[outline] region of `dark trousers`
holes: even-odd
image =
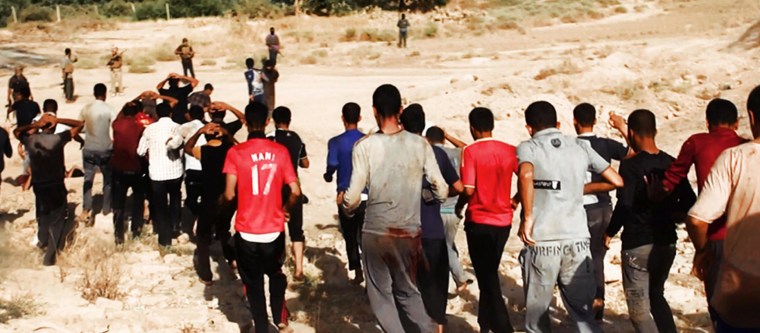
[[[659,332],[664,333],[677,332],[672,312],[664,295],[664,286],[667,279],[676,254],[675,244],[665,246],[650,244],[622,251],[623,284],[630,318],[637,333]]]
[[[277,62],[277,56],[279,52],[278,49],[274,48],[269,48],[269,60],[271,60],[273,65],[275,65]]]
[[[179,230],[180,218],[181,178],[171,180],[161,181],[152,180],[151,184],[152,190],[152,199],[151,203],[155,214],[154,227],[157,231],[158,235],[158,244],[164,246],[170,246],[175,232]]]
[[[723,240],[718,241],[711,241],[709,242],[707,251],[710,251],[713,259],[707,271],[706,277],[704,282],[706,297],[708,301],[708,311],[712,320],[714,329],[717,331],[718,325],[718,315],[714,308],[709,304],[717,285],[719,274],[719,270],[723,257]]]
[[[289,210],[290,217],[288,223],[287,222],[288,234],[291,242],[305,242],[305,237],[303,229],[303,196],[297,200],[295,205]]]
[[[288,312],[285,301],[285,292],[287,285],[287,278],[282,271],[285,255],[285,236],[283,232],[276,240],[270,243],[256,243],[245,241],[239,234],[235,234],[235,241],[236,255],[238,259],[238,270],[245,288],[255,326],[255,333],[269,333],[269,325],[266,307],[266,297],[264,291],[264,275],[269,276],[269,286],[270,306],[273,318],[274,324],[287,323]]]
[[[203,188],[202,182],[203,176],[201,171],[197,170],[186,170],[184,179],[186,196],[185,198],[184,205],[192,214],[189,225],[182,225],[182,231],[188,234],[192,234],[193,224],[201,213],[201,200]]]
[[[352,217],[347,216],[339,206],[338,212],[340,228],[346,244],[346,251],[348,259],[349,270],[361,269],[361,264],[360,249],[362,230],[364,221],[366,206],[366,202],[363,201]]]
[[[188,60],[182,59],[182,64],[184,76],[188,76],[188,72],[189,73],[191,77],[195,78],[195,75],[192,60],[190,59],[186,59]]]
[[[502,255],[511,227],[497,227],[466,221],[465,226],[466,237],[473,267],[480,290],[478,313],[478,322],[482,331],[488,332],[490,330],[496,333],[513,332],[512,325],[505,305],[500,286],[500,280],[498,271]]]
[[[64,80],[63,83],[63,87],[65,98],[68,101],[73,101],[74,99],[74,83],[73,79],[69,73]]]
[[[110,162],[112,154],[112,151],[105,151],[83,150],[84,177],[83,198],[83,210],[91,211],[93,206],[92,191],[96,168],[101,171],[103,178],[103,204],[102,211],[105,215],[111,212],[111,198],[112,190],[111,188],[112,178]]]
[[[422,246],[425,259],[419,267],[417,282],[428,315],[439,325],[446,325],[446,308],[448,296],[449,276],[449,268],[447,244],[446,239],[430,239],[422,238]]]
[[[223,194],[219,191],[214,193],[204,193],[202,200],[202,210],[198,222],[196,233],[197,240],[196,257],[196,270],[200,278],[205,281],[211,281],[213,277],[210,266],[210,258],[209,249],[212,239],[212,235],[214,232],[221,243],[224,257],[228,262],[235,261],[235,250],[230,243],[231,234],[230,233],[231,220],[235,212],[236,201],[223,206],[218,205],[218,199]]]
[[[424,304],[416,283],[416,277],[419,263],[423,260],[421,237],[396,237],[363,232],[362,239],[362,249],[366,280],[366,288],[371,307],[380,325],[385,332],[416,332],[429,333],[435,331],[435,324],[425,310]]]
[[[43,185],[37,184],[32,185],[35,196],[37,219],[39,230],[38,237],[42,245],[48,247],[43,258],[43,265],[49,266],[55,265],[58,252],[63,249],[69,236],[74,227],[74,220],[68,218],[67,190],[63,182],[60,183],[48,184]]]
[[[130,210],[131,216],[131,225],[130,229],[134,238],[140,234],[144,223],[143,218],[145,195],[145,179],[141,172],[125,172],[113,171],[113,206],[114,214],[113,218],[115,239],[116,243],[120,244],[124,242],[125,226],[126,215],[125,208],[128,189],[132,188],[132,206]]]

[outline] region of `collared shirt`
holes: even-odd
[[[550,241],[589,238],[586,214],[583,205],[583,192],[587,171],[601,173],[609,167],[608,163],[592,149],[590,145],[577,138],[564,135],[557,128],[550,128],[535,133],[532,138],[520,144],[517,150],[519,163],[531,163],[534,168],[534,200],[533,215],[534,221],[533,238],[537,241]]]
[[[343,192],[348,189],[352,170],[352,153],[356,142],[366,135],[357,129],[352,129],[332,138],[328,142],[328,148],[326,173],[331,176],[337,171],[337,192]]]
[[[511,226],[513,215],[513,210],[511,204],[511,192],[513,175],[517,172],[517,159],[515,147],[506,143],[494,139],[488,138],[478,140],[463,149],[461,165],[462,182],[465,187],[474,188],[475,192],[470,199],[466,213],[466,220],[470,222],[502,227]]]
[[[79,120],[84,121],[84,128],[83,132],[86,136],[83,150],[102,151],[112,150],[111,125],[112,121],[116,118],[116,113],[114,109],[103,100],[96,100],[86,105],[82,110],[79,116]]]
[[[599,137],[592,132],[578,135],[578,138],[583,140],[589,143],[595,152],[597,152],[603,159],[609,163],[613,160],[622,161],[628,154],[629,148],[617,141],[612,139]],[[611,202],[611,198],[609,192],[603,192],[594,194],[584,195],[584,204],[587,208],[591,208],[609,206]],[[587,183],[592,183],[604,181],[603,177],[599,174],[588,171],[586,176],[587,178]]]
[[[697,177],[698,189],[701,191],[711,168],[720,154],[725,150],[741,144],[748,140],[740,137],[734,130],[726,128],[714,128],[708,133],[702,133],[693,135],[686,140],[682,146],[677,158],[671,165],[664,175],[663,186],[667,189],[673,189],[678,183],[687,178],[691,166],[694,165]],[[722,218],[711,224],[708,231],[709,240],[723,240],[726,234],[725,219]]]
[[[359,140],[354,148],[352,160],[353,168],[349,187],[344,196],[343,209],[350,213],[359,207],[363,190],[369,187],[369,196],[367,202],[363,232],[394,237],[417,237],[420,233],[421,224],[420,217],[420,209],[422,188],[420,181],[424,176],[430,181],[433,197],[442,202],[448,197],[448,187],[438,167],[432,147],[423,137],[405,131],[401,131],[393,134],[376,133]]]
[[[141,159],[137,153],[137,149],[139,145],[140,139],[145,128],[133,117],[123,117],[115,120],[112,124],[113,132],[113,154],[111,160],[111,165],[114,170],[122,172],[138,172],[142,170]]]
[[[146,128],[141,139],[137,150],[138,154],[142,156],[148,154],[149,170],[149,175],[151,180],[158,181],[172,180],[180,178],[183,174],[182,151],[180,148],[183,141],[179,131],[179,125],[175,123],[168,117],[163,117]]]
[[[182,137],[185,144],[198,130],[204,126],[203,122],[199,120],[195,119],[196,120],[181,125],[179,129],[179,133]],[[200,161],[196,158],[189,154],[185,154],[185,170],[194,170],[198,171],[202,170],[202,166]],[[201,135],[198,139],[195,147],[199,147],[206,143],[205,136]]]
[[[194,106],[196,105],[201,107],[205,109],[207,107],[211,104],[211,99],[209,95],[202,91],[198,91],[193,93],[188,96],[187,100],[190,106]]]

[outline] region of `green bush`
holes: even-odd
[[[312,14],[324,16],[340,16],[349,14],[356,8],[355,1],[349,0],[305,0],[303,3],[303,10]]]
[[[147,20],[164,18],[166,17],[165,4],[165,0],[149,0],[136,4],[136,10],[134,15],[135,19],[140,20]]]
[[[185,17],[208,16],[218,16],[223,14],[225,10],[232,7],[232,2],[229,0],[169,0],[170,10],[171,17]]]
[[[268,0],[241,0],[234,6],[234,11],[237,15],[244,16],[251,18],[276,18],[284,16],[288,12],[288,8],[283,5],[274,4]]]
[[[20,11],[18,15],[18,19],[22,22],[43,21],[48,22],[53,21],[55,14],[53,9],[46,7],[39,6],[35,5],[31,5],[24,8]]]
[[[113,0],[106,3],[102,6],[101,13],[102,15],[110,17],[128,17],[133,15],[132,9],[129,3],[123,0]]]

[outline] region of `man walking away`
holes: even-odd
[[[272,116],[275,123],[275,132],[269,139],[285,146],[290,154],[290,158],[297,177],[298,175],[298,167],[305,168],[309,168],[310,164],[304,143],[296,132],[289,130],[292,115],[290,110],[286,107],[278,107],[273,111]],[[290,217],[288,221],[288,232],[291,242],[292,252],[294,259],[295,266],[294,279],[301,279],[303,276],[303,258],[305,238],[303,228],[303,209],[304,199],[301,195],[289,211]],[[287,199],[290,195],[288,187],[283,187],[283,200]]]
[[[14,129],[14,135],[28,147],[27,154],[30,159],[30,167],[34,176],[32,180],[38,224],[40,231],[39,248],[47,248],[43,257],[43,265],[49,266],[55,265],[58,251],[63,250],[67,239],[74,227],[74,221],[68,218],[67,190],[65,186],[64,145],[80,132],[84,124],[78,121],[58,118],[51,114],[45,114],[40,120],[31,124]],[[70,126],[70,130],[57,134],[53,133],[58,123]]]
[[[264,90],[264,82],[268,82],[269,79],[263,74],[261,70],[254,68],[255,63],[253,58],[246,58],[246,65],[247,69],[244,74],[247,82],[248,88],[249,102],[255,102],[263,104],[266,104]]]
[[[13,151],[8,131],[3,128],[0,128],[0,176],[5,166],[5,160],[2,155],[5,155],[5,157],[10,158],[12,157]]]
[[[188,76],[188,72],[192,78],[196,78],[195,77],[192,60],[195,54],[195,53],[187,38],[183,38],[181,43],[175,50],[175,54],[180,57],[184,76]]]
[[[594,265],[594,269],[596,285],[596,293],[592,307],[597,321],[603,321],[605,290],[604,259],[607,252],[604,242],[605,235],[612,215],[612,207],[611,200],[608,190],[583,196],[590,236],[592,258]],[[612,139],[599,137],[593,132],[596,124],[596,109],[591,104],[583,103],[576,106],[573,111],[574,119],[574,127],[579,139],[587,141],[596,153],[609,163],[613,160],[620,161],[628,155],[630,150],[619,142]],[[599,174],[587,172],[587,183],[598,183],[603,181],[603,177]],[[621,133],[627,138],[627,130],[624,121],[610,122],[619,125]],[[614,114],[610,116],[620,118]]]
[[[119,52],[119,48],[115,47],[112,50],[112,54],[107,64],[110,70],[112,90],[112,96],[120,95],[123,94],[122,74],[123,54],[126,50]]]
[[[714,311],[717,333],[760,333],[760,318],[757,314],[757,310],[760,306],[760,258],[757,254],[757,241],[760,237],[760,192],[760,180],[757,176],[757,167],[760,163],[760,86],[753,89],[749,95],[747,102],[749,121],[754,140],[726,150],[717,158],[706,180],[696,203],[689,213],[690,217],[687,226],[688,231],[695,248],[694,267],[693,273],[704,280],[710,270],[712,253],[708,248],[709,229],[715,221],[725,216],[726,220],[726,231],[722,256],[720,260],[715,286],[710,304]]]
[[[550,103],[542,101],[531,104],[525,114],[528,132],[533,137],[518,146],[519,174],[518,189],[523,207],[523,219],[518,233],[525,246],[520,255],[523,272],[524,289],[526,300],[526,332],[551,332],[548,310],[553,296],[554,285],[559,284],[565,306],[578,332],[603,332],[593,317],[591,306],[596,292],[590,248],[590,238],[583,203],[584,188],[609,185],[605,184],[589,184],[584,186],[587,169],[600,174],[613,187],[623,187],[622,179],[587,143],[576,138],[565,136],[559,131],[556,111]]]
[[[494,119],[493,113],[488,108],[475,108],[469,113],[470,132],[475,142],[462,150],[461,172],[464,191],[460,196],[455,209],[456,215],[461,217],[463,208],[466,203],[465,230],[471,259],[480,290],[478,310],[478,322],[482,332],[494,332],[499,333],[514,332],[500,288],[499,267],[504,247],[508,238],[511,227],[514,205],[511,198],[512,176],[517,172],[517,159],[514,146],[493,139]]]
[[[420,213],[424,259],[420,264],[418,269],[417,282],[427,313],[438,324],[437,332],[442,333],[447,323],[446,314],[449,281],[448,256],[447,246],[443,222],[440,212],[441,208],[441,202],[435,199],[431,192],[430,183],[424,178],[422,184],[422,200]],[[449,187],[450,194],[455,194],[463,191],[463,187],[458,175],[445,152],[440,147],[432,146],[439,169]],[[421,105],[413,104],[405,108],[400,118],[406,131],[421,136],[425,126],[425,114]]]
[[[29,83],[27,79],[23,74],[24,67],[22,65],[18,65],[14,67],[14,74],[9,80],[7,94],[7,99],[9,108],[14,102],[13,98],[15,91],[19,91],[22,87],[29,87]]]
[[[286,211],[296,202],[301,195],[297,177],[290,161],[288,150],[283,146],[266,139],[264,131],[269,121],[266,106],[258,103],[251,103],[246,108],[245,113],[249,132],[248,141],[231,148],[227,154],[223,170],[227,177],[224,198],[228,203],[237,197],[237,208],[235,245],[239,272],[245,288],[255,326],[255,333],[269,333],[264,290],[264,275],[269,276],[270,305],[273,319],[280,332],[293,332],[288,326],[288,312],[285,300],[287,280],[282,270],[285,254],[285,240],[284,229]],[[282,201],[282,189],[285,185],[291,189],[287,202]]]
[[[184,154],[185,179],[185,198],[184,207],[190,211],[191,217],[188,224],[181,227],[182,232],[194,237],[193,232],[193,227],[201,212],[201,197],[204,184],[201,161],[192,154]],[[198,105],[192,105],[188,113],[191,121],[180,126],[179,132],[182,137],[185,144],[189,142],[190,138],[194,136],[205,124],[204,118],[205,114],[204,109]],[[196,144],[202,145],[206,143],[204,136]]]
[[[113,175],[112,187],[113,191],[113,219],[115,240],[116,244],[123,244],[126,230],[125,225],[127,214],[131,214],[131,224],[130,228],[133,238],[140,235],[143,224],[145,195],[146,190],[143,175],[142,159],[137,153],[139,142],[145,128],[136,118],[141,109],[139,102],[131,101],[124,105],[119,117],[112,122],[113,136],[113,153],[110,163]],[[131,187],[132,193],[132,208],[125,211],[127,192]]]
[[[456,236],[461,220],[455,213],[456,204],[458,200],[458,196],[450,196],[441,206],[440,212],[443,222],[447,245],[447,252],[449,264],[449,270],[457,288],[457,292],[463,291],[470,284],[474,282],[470,274],[465,272],[460,262],[458,251],[455,244]],[[460,173],[462,152],[460,148],[451,148],[444,145],[446,134],[441,128],[435,126],[428,128],[425,135],[428,141],[435,146],[441,148],[446,154],[451,164],[459,176]]]
[[[188,120],[186,115],[188,110],[188,96],[198,84],[200,82],[194,78],[179,75],[175,73],[171,73],[162,81],[158,84],[156,88],[161,96],[167,96],[177,100],[177,102],[174,106],[172,112],[172,120],[179,125],[186,123]],[[187,84],[181,87],[179,85],[180,81],[188,82]],[[169,89],[163,89],[167,81],[169,85]]]
[[[63,85],[64,95],[67,103],[71,103],[75,102],[74,87],[73,75],[74,69],[74,64],[79,60],[76,56],[72,54],[71,48],[65,48],[65,55],[61,63]]]
[[[149,176],[151,180],[151,209],[155,214],[154,229],[158,235],[158,243],[162,246],[171,246],[173,236],[179,233],[179,229],[181,210],[180,206],[181,194],[180,190],[183,173],[182,156],[181,148],[183,141],[179,131],[179,125],[171,121],[171,107],[164,101],[156,107],[159,120],[146,128],[140,140],[137,151],[140,156],[148,155],[149,171]]]
[[[272,61],[273,67],[277,62],[277,56],[280,52],[280,47],[281,49],[279,37],[275,33],[274,27],[270,27],[270,33],[266,36],[265,41],[267,48],[268,48],[269,56],[268,60]]]
[[[263,77],[267,78],[263,82],[264,98],[269,111],[272,112],[275,106],[275,100],[276,96],[275,85],[279,77],[279,73],[275,67],[274,62],[270,60],[264,61]]]
[[[349,270],[354,272],[354,281],[358,284],[364,281],[360,255],[361,232],[364,220],[366,205],[366,193],[361,194],[362,202],[351,217],[345,214],[340,207],[345,192],[349,186],[352,169],[352,153],[356,142],[365,136],[358,128],[358,123],[361,119],[359,104],[351,102],[344,105],[342,109],[342,120],[346,132],[332,138],[328,142],[327,167],[323,177],[326,182],[332,182],[333,176],[337,170],[337,191],[336,202],[338,206],[338,213],[340,229],[345,241]]]
[[[102,213],[107,216],[111,211],[111,182],[112,178],[110,161],[112,154],[112,140],[110,132],[111,124],[116,117],[114,109],[106,103],[107,89],[104,84],[99,83],[94,86],[95,100],[84,107],[79,116],[79,120],[84,122],[85,143],[82,151],[84,168],[83,210],[80,216],[80,220],[91,226],[94,222],[92,191],[96,168],[103,174],[103,200]]]
[[[204,85],[204,89],[201,91],[194,92],[188,96],[187,100],[190,107],[197,106],[201,107],[204,112],[208,112],[211,104],[211,97],[210,97],[214,90],[213,84],[208,83]],[[190,117],[189,121],[194,118]]]
[[[380,131],[358,141],[353,151],[352,164],[353,168],[349,187],[344,196],[342,206],[348,216],[352,216],[361,203],[361,195],[365,188],[370,188],[362,237],[363,258],[367,283],[367,292],[374,314],[385,332],[405,332],[402,317],[424,333],[435,332],[435,324],[425,311],[424,305],[415,281],[418,263],[424,259],[421,249],[421,234],[420,209],[422,188],[419,181],[426,176],[430,182],[435,200],[444,201],[448,194],[448,188],[439,170],[431,145],[422,138],[402,130],[398,122],[398,117],[402,109],[400,93],[396,87],[386,84],[377,88],[373,95],[373,109]]]
[[[19,127],[31,124],[34,118],[40,114],[40,109],[39,104],[31,99],[31,92],[29,86],[22,86],[14,91],[14,103],[9,107],[6,119],[10,119],[10,115],[15,112],[16,116],[16,125]]]
[[[408,29],[410,25],[409,21],[406,18],[405,14],[401,14],[401,19],[397,22],[397,26],[399,29],[399,38],[398,47],[401,48],[401,47],[405,48],[407,47],[407,43]]]

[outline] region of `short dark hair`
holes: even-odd
[[[406,107],[400,117],[401,122],[404,127],[404,129],[412,133],[418,134],[422,133],[425,127],[425,116],[423,108],[420,104],[415,103]]]
[[[255,62],[253,58],[247,58],[245,61],[246,66],[248,69],[252,69],[254,66]]]
[[[223,123],[224,119],[226,116],[226,110],[220,110],[218,111],[217,111],[210,113],[211,121],[217,123]]]
[[[208,83],[204,85],[204,90],[209,90],[213,91],[214,89],[213,85],[209,83]]]
[[[198,105],[192,105],[188,111],[189,116],[190,114],[191,119],[198,120],[202,120],[204,116],[204,108]]]
[[[557,121],[557,115],[556,110],[552,104],[546,101],[537,101],[529,105],[525,112],[526,125],[533,127],[534,131],[538,131],[549,128],[556,127]]]
[[[168,82],[170,87],[176,87],[180,84],[179,83],[180,80],[176,78],[170,78],[166,81]]]
[[[66,48],[65,51],[65,55],[69,55],[71,54],[71,50],[70,48]]]
[[[107,89],[106,85],[102,83],[98,83],[93,87],[94,96],[99,97],[105,97],[107,94]]]
[[[165,102],[161,102],[163,103],[159,103],[156,107],[156,113],[158,117],[159,118],[170,117],[172,114],[172,109],[169,103]]]
[[[709,102],[706,108],[706,117],[709,125],[713,126],[722,125],[728,125],[735,124],[738,119],[738,110],[734,103],[725,99],[717,98]]]
[[[14,90],[14,94],[18,94],[24,99],[29,99],[31,96],[31,91],[28,85],[24,85],[19,88],[20,89]]]
[[[373,105],[377,111],[377,114],[382,118],[388,118],[397,116],[401,109],[401,96],[399,90],[394,86],[390,84],[385,84],[378,87],[373,94]]]
[[[594,106],[588,103],[581,103],[574,108],[573,113],[574,119],[582,126],[588,127],[589,126],[593,126],[596,120],[596,110]]]
[[[43,103],[43,112],[48,112],[57,113],[58,108],[58,104],[56,100],[52,99],[45,99]]]
[[[266,122],[268,117],[268,110],[267,106],[261,103],[257,102],[252,102],[247,105],[245,109],[245,117],[247,123],[253,126],[257,126],[262,128],[266,126]]]
[[[275,66],[275,62],[270,59],[268,59],[264,61],[264,67],[271,67]]]
[[[128,102],[123,106],[123,107],[121,112],[123,116],[135,116],[142,108],[142,106],[139,100],[133,100]]]
[[[486,132],[494,130],[494,116],[491,110],[487,108],[481,107],[477,107],[470,111],[468,118],[471,127],[476,130],[482,132]]]
[[[291,110],[287,107],[283,106],[279,106],[272,111],[272,119],[274,120],[275,124],[280,124],[289,125],[291,121],[292,115],[292,114]]]
[[[349,124],[358,124],[360,117],[361,108],[358,104],[353,102],[349,102],[344,105],[342,109],[342,115],[345,122]]]
[[[638,109],[629,115],[628,120],[628,126],[630,130],[635,131],[638,135],[646,137],[654,137],[657,131],[656,128],[656,119],[655,115],[651,111],[644,109]]]
[[[747,100],[747,107],[748,111],[753,113],[756,121],[760,121],[760,85],[756,86],[750,93]]]
[[[443,143],[445,139],[445,134],[443,130],[439,127],[435,126],[433,126],[427,129],[425,136],[430,142],[437,143]]]

